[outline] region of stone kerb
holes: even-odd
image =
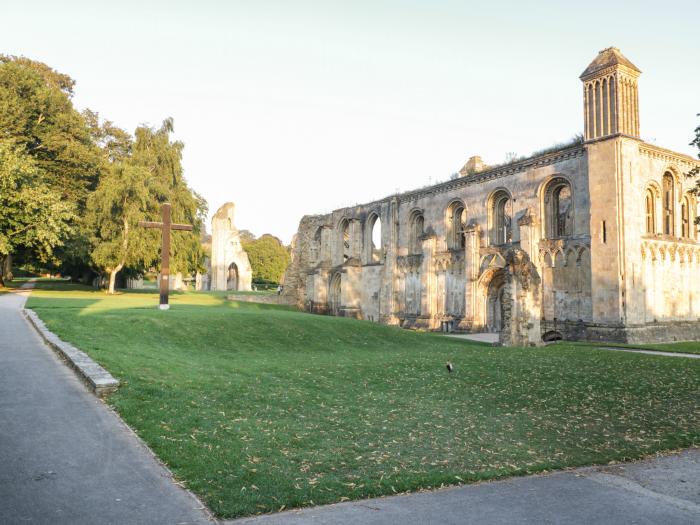
[[[57,335],[50,331],[33,310],[23,309],[24,315],[46,343],[50,347],[76,371],[79,376],[98,397],[103,397],[107,394],[116,391],[119,385],[119,381],[86,354],[72,345],[61,340]]]

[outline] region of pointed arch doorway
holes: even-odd
[[[329,306],[330,314],[335,316],[339,315],[340,310],[341,306],[341,293],[342,291],[341,286],[342,280],[341,273],[335,273],[331,279],[329,286]]]
[[[487,289],[486,300],[486,327],[488,332],[493,333],[499,333],[503,330],[504,324],[504,299],[505,281],[503,272],[496,272]]]
[[[229,266],[227,272],[227,290],[236,291],[239,289],[239,273],[238,266],[232,262]]]

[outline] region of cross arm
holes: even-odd
[[[181,224],[171,224],[170,227],[173,230],[178,230],[191,231],[193,230],[193,226],[189,225]]]
[[[157,228],[161,229],[163,227],[163,223],[161,222],[143,221],[139,221],[138,225],[147,228]]]

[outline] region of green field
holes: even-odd
[[[124,383],[108,400],[186,486],[198,494],[218,517],[230,517],[387,494],[566,467],[622,460],[700,443],[700,360],[670,358],[601,350],[570,344],[524,349],[498,348],[347,319],[309,315],[281,307],[227,302],[220,295],[201,293],[174,294],[170,312],[156,310],[157,295],[135,292],[112,297],[74,285],[41,283],[28,302],[53,331],[86,351]],[[445,361],[455,363],[455,374],[446,373]]]

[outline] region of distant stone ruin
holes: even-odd
[[[212,218],[211,254],[209,274],[210,280],[210,289],[216,291],[251,291],[252,271],[247,254],[241,244],[239,232],[234,223],[235,203],[229,202],[221,206]]]

